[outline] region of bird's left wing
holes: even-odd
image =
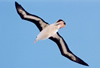
[[[68,46],[64,40],[59,34],[60,33],[56,33],[55,35],[49,38],[50,39],[55,42],[58,46],[60,50],[62,55],[68,58],[73,61],[83,65],[87,66],[89,65],[82,60],[76,56],[69,50]]]
[[[40,31],[49,25],[48,23],[47,23],[41,18],[35,15],[31,14],[26,11],[25,10],[21,5],[16,2],[15,3],[16,9],[18,14],[19,14],[22,19],[27,20],[32,22],[38,27]]]

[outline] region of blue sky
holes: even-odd
[[[54,0],[20,0],[15,0],[24,7],[26,11],[27,11],[32,14],[34,14],[41,17],[42,18],[47,22],[51,24],[55,22],[59,19],[63,19],[66,23],[66,27],[59,30],[59,32],[64,39],[67,43],[71,51],[76,55],[82,59],[90,65],[89,67],[84,66],[73,62],[66,58],[62,56],[56,44],[50,40],[49,39],[41,41],[39,41],[35,44],[33,44],[37,35],[39,32],[38,28],[32,23],[28,21],[22,20],[17,13],[15,7],[15,1],[13,0],[0,0],[0,68],[99,68],[100,66],[100,61],[99,63],[100,55],[100,11],[100,1],[98,0]]]

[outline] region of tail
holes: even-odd
[[[34,44],[39,40],[36,40],[32,43]]]

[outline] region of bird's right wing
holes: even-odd
[[[62,55],[77,63],[87,66],[89,65],[82,60],[76,56],[69,50],[68,46],[64,40],[59,34],[60,33],[56,33],[55,35],[49,38],[50,39],[55,42],[58,46],[60,50]]]
[[[40,31],[49,25],[48,23],[47,23],[41,18],[35,15],[33,15],[24,10],[24,9],[21,5],[16,2],[15,3],[16,9],[18,14],[19,14],[22,19],[27,20],[32,22],[38,27]]]

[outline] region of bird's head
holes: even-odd
[[[59,28],[61,28],[65,27],[66,23],[61,19],[60,19],[55,23],[61,27]]]

